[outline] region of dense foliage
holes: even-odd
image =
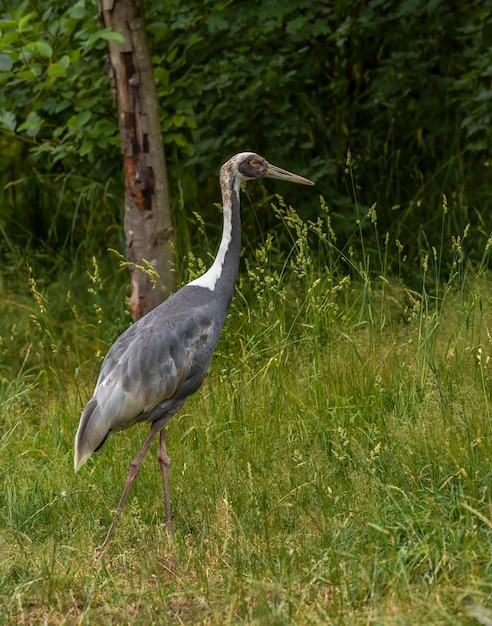
[[[305,5],[294,0],[214,3],[173,0],[164,4],[147,0],[147,22],[159,93],[174,207],[183,201],[189,214],[196,209],[208,220],[217,197],[217,167],[237,150],[255,149],[277,163],[314,178],[335,216],[335,229],[343,241],[354,230],[358,202],[363,214],[377,201],[379,226],[398,238],[414,256],[441,236],[439,211],[444,193],[455,229],[460,231],[471,221],[484,239],[488,238],[491,196],[489,145],[491,141],[492,0],[457,2],[410,0],[398,3],[382,0],[351,3],[344,0],[326,0]],[[8,245],[34,237],[59,249],[70,233],[72,253],[84,238],[102,235],[109,246],[105,231],[118,214],[121,190],[118,137],[110,86],[105,70],[106,38],[118,36],[101,29],[95,0],[80,0],[74,4],[7,0],[0,24],[0,110],[2,187],[16,181],[5,190],[1,222]],[[320,205],[303,191],[295,190],[292,196],[305,218],[315,216]],[[483,248],[484,240],[469,243],[470,255]],[[350,149],[353,178],[347,175],[346,154]],[[271,228],[275,220],[261,215],[262,227]],[[56,213],[57,225],[53,225],[53,197],[59,197]]]

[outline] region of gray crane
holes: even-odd
[[[223,232],[217,255],[209,270],[180,289],[173,295],[126,330],[111,347],[104,359],[93,396],[83,410],[75,439],[74,467],[76,471],[101,447],[112,432],[127,428],[139,422],[147,422],[151,424],[149,433],[138,453],[131,463],[119,504],[101,550],[106,548],[133,482],[137,475],[144,456],[156,434],[161,433],[158,456],[164,493],[167,534],[172,537],[171,509],[168,482],[170,462],[166,449],[165,426],[174,414],[181,409],[187,398],[199,389],[205,377],[232,299],[239,267],[241,240],[240,207],[240,186],[243,181],[259,178],[273,178],[313,186],[312,181],[269,164],[263,157],[251,152],[243,152],[235,155],[221,167],[220,174],[223,209]]]

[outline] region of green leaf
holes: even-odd
[[[90,153],[93,149],[93,142],[87,140],[82,143],[82,144],[79,151],[80,156],[85,156]]]
[[[169,72],[164,68],[162,67],[156,67],[154,70],[154,76],[155,80],[160,82],[164,85],[168,85],[169,84],[170,76]]]
[[[178,145],[178,146],[183,147],[187,146],[188,142],[184,136],[180,133],[177,133],[173,135],[174,142]]]
[[[207,21],[207,26],[210,32],[213,33],[219,31],[223,31],[228,29],[229,24],[221,15],[215,14],[210,17]]]
[[[79,59],[80,59],[81,53],[80,49],[76,49],[76,50],[70,52],[70,61],[73,65],[74,64],[78,63]]]
[[[165,133],[172,127],[173,123],[173,122],[171,118],[165,118],[161,123],[161,128],[163,133]]]
[[[313,25],[312,29],[312,33],[314,37],[316,37],[320,35],[326,35],[324,36],[330,35],[332,31],[329,25],[325,23],[321,20],[317,20]]]
[[[27,136],[31,137],[35,137],[39,131],[43,123],[42,119],[36,111],[31,111],[28,115],[24,123],[23,123],[17,128],[17,132],[25,131]]]
[[[72,115],[67,121],[66,123],[69,128],[74,129],[78,127],[78,119],[77,115]]]
[[[38,51],[42,56],[49,58],[51,58],[51,57],[53,53],[52,47],[47,43],[42,41],[37,41],[39,42],[34,42],[33,45]]]
[[[26,80],[30,80],[36,77],[36,72],[32,69],[27,69],[29,70],[25,70],[18,72],[15,73],[16,78]]]
[[[305,16],[299,16],[287,22],[286,29],[286,33],[293,33],[300,30],[304,29],[307,22],[308,22],[308,18]]]
[[[14,62],[10,55],[6,54],[0,53],[0,71],[5,72],[10,72],[14,64]]]
[[[61,68],[65,70],[70,66],[70,57],[67,55],[63,55],[58,63]]]
[[[69,118],[66,125],[73,129],[79,129],[87,124],[87,123],[92,117],[92,112],[88,110],[84,110],[86,111],[81,111],[74,115]]]
[[[50,78],[55,78],[53,79],[64,77],[68,74],[67,73],[65,69],[61,67],[59,63],[53,63],[55,64],[50,64],[47,69],[47,73]]]
[[[28,25],[31,20],[37,17],[37,15],[35,12],[31,12],[26,15],[20,19],[18,25],[18,29],[19,31],[23,31],[27,25]]]
[[[186,119],[184,115],[175,115],[173,118],[173,125],[176,127],[180,127],[184,124],[185,120]]]
[[[10,111],[5,111],[0,114],[0,125],[5,129],[11,132],[15,131],[17,123],[16,121],[16,117],[14,113]]]
[[[179,48],[178,47],[174,47],[166,56],[166,60],[169,64],[173,62],[179,50]]]
[[[14,43],[17,43],[19,40],[19,35],[17,31],[4,32],[2,31],[0,40],[0,44],[1,44],[3,49],[5,49],[9,46]],[[2,25],[3,27],[3,22]]]
[[[80,19],[87,18],[89,14],[84,0],[81,0],[75,4],[72,8],[70,8],[67,12],[70,17],[74,19]]]
[[[81,112],[77,114],[78,125],[80,126],[84,126],[92,117],[92,112],[87,110]]]
[[[12,20],[2,19],[1,24],[1,28],[2,34],[7,31],[11,30],[12,29],[17,29],[18,25],[18,24],[16,20]]]
[[[478,92],[478,93],[476,97],[476,101],[481,102],[479,101],[490,100],[492,97],[492,89],[483,89]]]
[[[120,43],[124,43],[125,42],[125,38],[124,37],[121,33],[114,31],[107,30],[105,31],[101,31],[99,35],[101,39],[107,40],[116,41]]]

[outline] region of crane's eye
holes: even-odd
[[[249,163],[250,166],[254,168],[258,168],[259,166],[259,161],[256,159],[251,159]]]

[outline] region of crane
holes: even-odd
[[[112,523],[100,551],[106,548],[122,510],[130,488],[138,473],[143,459],[156,433],[160,435],[158,457],[163,485],[167,533],[172,538],[171,507],[168,480],[170,461],[166,448],[165,425],[180,410],[188,397],[199,389],[205,377],[232,299],[239,267],[241,240],[240,205],[240,186],[243,181],[260,178],[273,178],[313,186],[312,181],[272,165],[262,157],[252,152],[242,152],[234,156],[223,165],[220,171],[220,181],[223,209],[223,230],[218,252],[211,267],[202,275],[190,282],[123,332],[109,350],[102,364],[93,396],[82,411],[74,446],[74,468],[76,473],[92,454],[100,449],[110,434],[141,422],[150,423],[150,430],[136,457],[131,462],[126,482]]]

